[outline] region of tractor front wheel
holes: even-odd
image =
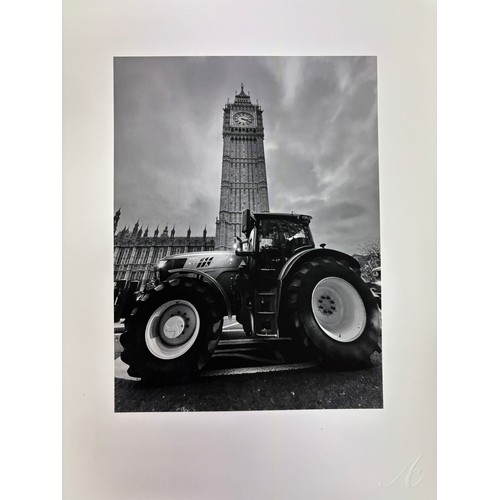
[[[182,381],[188,380],[198,373],[205,365],[214,351],[221,333],[223,316],[222,306],[215,293],[209,286],[197,279],[183,278],[165,282],[145,294],[136,302],[136,306],[125,323],[125,331],[121,336],[120,341],[124,348],[120,358],[129,365],[128,374],[140,378],[145,383],[158,383]]]

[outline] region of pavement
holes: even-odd
[[[291,341],[283,338],[274,340],[252,340],[247,337],[237,322],[225,318],[222,337],[212,358],[197,378],[189,382],[159,387],[146,387],[137,383],[138,379],[129,376],[127,372],[128,366],[119,359],[122,348],[119,342],[120,333],[124,330],[123,322],[115,323],[115,412],[200,411],[224,411],[312,409],[355,408],[383,408],[382,383],[382,359],[379,353],[373,354],[371,366],[357,371],[345,371],[325,368],[309,358],[305,358],[303,348],[298,354]]]
[[[337,371],[316,367],[282,370],[272,366],[270,372],[227,374],[223,376],[206,374],[186,383],[155,387],[145,386],[129,380],[115,378],[115,412],[157,412],[277,410],[306,410],[352,408],[383,408],[381,357],[376,352],[372,366],[366,369],[355,371]]]

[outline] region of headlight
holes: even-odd
[[[171,258],[159,262],[156,268],[159,277],[161,281],[162,280],[166,279],[170,270],[174,269],[183,268],[188,258]]]

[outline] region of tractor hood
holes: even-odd
[[[234,251],[210,251],[206,252],[195,252],[168,256],[160,260],[156,267],[161,275],[171,270],[176,269],[196,270],[208,272],[216,270],[237,270],[241,262],[242,258],[235,255]]]

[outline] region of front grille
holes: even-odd
[[[213,260],[213,257],[203,257],[205,258],[201,258],[199,262],[197,264],[196,268],[205,268],[210,266]]]

